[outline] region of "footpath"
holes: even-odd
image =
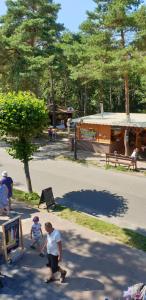
[[[55,142],[51,141],[51,143],[48,139],[48,136],[46,132],[43,137],[36,138],[34,142],[35,142],[38,147],[38,149],[36,153],[34,153],[33,158],[35,160],[58,159],[62,160],[66,159],[70,160],[74,160],[74,151],[71,151],[72,146],[71,145],[71,139],[72,138],[68,139],[67,134],[67,132],[59,132],[57,136],[57,138]],[[106,159],[105,154],[91,152],[89,151],[83,151],[78,149],[77,152],[78,163],[89,164],[93,166],[104,168],[105,168],[106,164]],[[146,175],[146,160],[139,160],[137,164],[138,166],[138,171],[140,172],[131,172],[132,175],[136,174],[137,175]],[[3,141],[0,141],[0,147],[3,148],[7,148],[7,144]]]
[[[39,210],[36,208],[31,208],[19,203],[20,204],[14,204],[11,218],[20,215],[22,219],[24,240],[25,249],[23,257],[16,264],[2,266],[2,271],[5,275],[4,282],[4,288],[0,290],[0,299],[3,300],[49,300],[103,300],[107,297],[111,300],[118,300],[122,299],[122,293],[129,286],[139,282],[145,282],[146,272],[146,253],[139,250],[129,248],[122,244],[115,242],[115,240],[96,233],[88,229],[72,223],[71,221],[63,220],[54,213],[49,213],[45,210]],[[63,244],[63,267],[67,269],[67,276],[66,281],[63,285],[59,281],[45,285],[44,280],[47,276],[46,258],[39,257],[37,253],[30,249],[30,231],[33,215],[38,215],[43,226],[46,221],[51,221],[54,227],[60,230],[62,234]],[[57,159],[61,155],[69,158],[73,157],[68,140],[65,137],[54,142],[39,141],[39,151],[35,153],[34,158],[39,161],[45,160],[49,158],[53,158]],[[78,151],[78,158],[87,161],[92,160],[97,162],[101,167],[105,165],[105,160],[104,156],[97,155],[86,152],[82,152]],[[138,166],[144,171],[146,170],[146,162],[138,162]],[[20,168],[17,169],[13,160],[11,160],[11,169],[16,168],[16,173],[19,169],[19,176],[21,175]],[[8,219],[0,216],[0,225]],[[3,165],[3,161],[1,161],[1,168],[5,169],[7,165]],[[133,176],[137,172],[131,172]],[[22,187],[19,182],[18,187]],[[5,148],[5,145],[0,146]]]
[[[55,142],[49,142],[46,135],[44,138],[37,139],[36,142],[37,143],[39,147],[38,151],[34,154],[34,159],[62,159],[66,159],[73,160],[74,158],[74,152],[70,150],[72,148],[71,144],[71,140],[67,138],[67,133],[64,133],[64,137],[63,138],[61,134],[58,134],[58,137]],[[77,149],[77,154],[78,162],[85,164],[90,164],[90,165],[104,168],[106,164],[106,159],[105,154],[91,152],[89,151],[84,151]],[[139,173],[135,172],[131,172],[131,174],[133,174],[146,175],[146,161],[142,160],[139,160],[137,164]]]
[[[23,257],[17,262],[11,265],[2,265],[2,271],[5,275],[4,282],[4,288],[0,290],[0,299],[3,300],[49,300],[103,300],[107,297],[111,300],[117,300],[122,299],[122,293],[129,286],[139,282],[145,282],[146,272],[146,253],[139,250],[132,249],[122,244],[118,243],[113,239],[106,237],[66,220],[62,219],[54,212],[48,213],[47,210],[28,207],[21,203],[14,203],[11,218],[20,215],[22,219],[23,232],[25,249]],[[44,283],[44,280],[47,276],[46,257],[41,258],[36,251],[30,249],[30,231],[33,215],[39,216],[45,235],[44,227],[44,223],[48,221],[52,222],[53,226],[61,231],[63,243],[63,260],[62,265],[67,271],[67,275],[66,282],[62,284],[58,281],[48,284]],[[8,219],[2,216],[0,219],[1,224]]]

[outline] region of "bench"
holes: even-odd
[[[106,165],[109,165],[111,163],[115,165],[115,167],[121,165],[128,166],[128,168],[129,170],[131,166],[132,167],[134,171],[136,168],[136,161],[132,160],[134,159],[132,158],[131,157],[118,154],[110,153],[106,153]]]

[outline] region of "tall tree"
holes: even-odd
[[[92,66],[93,69],[92,76],[99,76],[99,72],[102,71],[101,74],[106,76],[104,78],[109,79],[109,74],[111,78],[122,78],[124,83],[125,97],[125,110],[128,123],[130,120],[129,95],[129,80],[135,73],[135,75],[140,72],[142,61],[142,57],[140,57],[134,44],[135,35],[138,29],[137,21],[135,17],[135,13],[139,8],[142,1],[138,0],[122,0],[105,1],[93,0],[97,5],[93,13],[88,12],[88,20],[82,25],[82,29],[93,37],[101,34],[103,35],[106,33],[111,35],[109,47],[108,51],[106,51],[105,56],[103,61],[102,48],[103,42],[96,45],[95,46],[94,60],[96,57],[96,53],[99,53],[98,61],[98,65],[94,62]],[[128,155],[129,154],[128,143],[128,128],[125,131],[125,154]],[[89,58],[89,62],[91,65],[92,59],[91,50],[90,52]]]
[[[15,1],[11,0],[6,0],[7,9],[6,15],[1,18],[0,36],[5,43],[3,44],[7,59],[6,63],[7,67],[6,72],[9,90],[19,91],[17,90],[31,90],[38,96],[40,96],[40,79],[44,71],[44,69],[48,67],[48,60],[49,56],[53,55],[56,49],[56,44],[60,36],[60,33],[63,28],[61,24],[57,23],[57,15],[60,8],[60,4],[56,4],[51,0],[19,0]],[[3,71],[2,74],[2,80],[6,74]],[[49,67],[47,72],[50,72]],[[11,60],[9,58],[11,53]]]
[[[28,190],[30,192],[32,192],[32,187],[29,169],[29,160],[31,160],[33,152],[36,150],[36,146],[34,145],[32,140],[37,134],[43,130],[47,123],[47,116],[46,107],[43,101],[38,99],[33,95],[29,93],[25,93],[19,92],[18,94],[14,93],[2,94],[0,96],[0,129],[2,133],[6,136],[8,140],[10,145],[9,154],[14,158],[18,159],[23,162],[26,179]]]

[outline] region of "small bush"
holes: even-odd
[[[33,192],[34,193],[25,193],[24,196],[25,200],[28,201],[38,201],[39,199],[39,195],[38,194]]]
[[[33,193],[29,193],[25,192],[15,189],[14,188],[13,194],[14,198],[18,201],[27,202],[33,205],[37,205],[39,202],[40,198],[38,194],[34,192]]]

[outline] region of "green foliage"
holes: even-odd
[[[4,58],[5,66],[2,71],[2,80],[3,84],[7,81],[7,89],[16,91],[21,90],[29,90],[33,92],[39,97],[41,94],[41,84],[40,80],[43,75],[45,70],[48,69],[49,61],[50,56],[55,54],[60,33],[63,29],[63,25],[58,23],[57,22],[57,15],[60,8],[60,5],[48,0],[25,0],[22,4],[22,0],[14,1],[10,0],[6,2],[7,8],[7,14],[1,18],[0,23],[1,23],[0,30],[0,45],[3,49],[2,58]],[[3,66],[3,60],[0,61],[0,66]]]
[[[9,154],[18,159],[22,161],[26,161],[30,160],[33,153],[36,149],[36,146],[32,144],[32,138],[42,131],[45,126],[46,126],[48,117],[46,107],[43,100],[38,99],[32,94],[28,92],[20,92],[17,94],[15,93],[1,94],[0,99],[0,129],[3,133],[5,135],[9,138],[11,138],[10,141],[11,148],[8,150]]]
[[[25,202],[32,205],[38,205],[39,203],[40,198],[38,194],[34,192],[33,193],[29,193],[16,189],[13,190],[13,195],[16,200],[18,201]]]
[[[13,158],[18,159],[23,162],[31,160],[32,158],[33,153],[37,150],[37,146],[33,144],[29,141],[24,139],[19,139],[21,140],[16,140],[11,142],[10,140],[9,144],[12,146],[7,151]]]
[[[95,10],[87,13],[87,20],[81,24],[79,33],[74,34],[68,31],[61,35],[64,28],[62,24],[57,23],[57,15],[61,6],[52,1],[44,0],[20,0],[14,1],[10,0],[6,2],[7,6],[7,13],[0,20],[0,91],[5,92],[9,91],[30,90],[39,98],[43,97],[46,102],[53,104],[53,110],[55,111],[56,104],[67,107],[70,106],[74,107],[78,114],[82,115],[96,113],[99,111],[99,103],[104,101],[104,109],[107,111],[125,111],[125,95],[124,86],[125,76],[128,75],[130,106],[131,112],[142,111],[146,106],[146,89],[145,91],[146,80],[145,76],[146,66],[145,54],[146,48],[146,7],[141,0],[105,0],[107,1],[94,0],[95,4]]]
[[[43,129],[46,124],[47,118],[46,111],[46,107],[43,100],[37,99],[32,93],[28,92],[20,92],[16,93],[12,93],[4,94],[0,96],[0,126],[3,130],[6,135],[10,135],[16,137],[29,139],[29,138],[34,136]]]

